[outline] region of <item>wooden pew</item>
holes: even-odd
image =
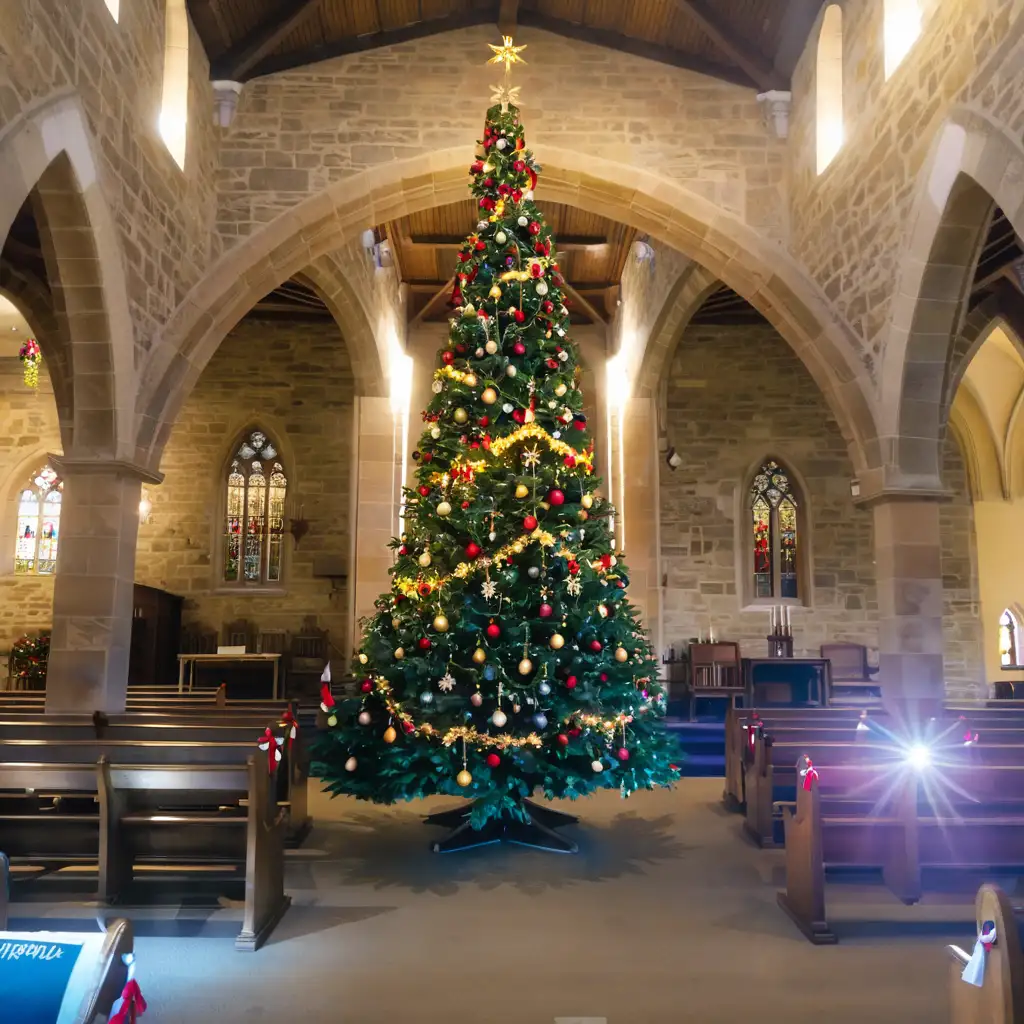
[[[1024,955],[1021,942],[1020,923],[1006,894],[996,886],[984,883],[979,889],[975,902],[978,934],[986,922],[993,922],[996,928],[997,941],[988,952],[982,986],[976,986],[963,981],[961,976],[973,950],[963,950],[956,946],[947,947],[950,956],[949,983],[951,1024],[1021,1024],[1024,1020]]]
[[[117,764],[178,765],[243,764],[252,753],[266,720],[258,719],[258,729],[249,724],[239,729],[215,729],[211,735],[220,735],[219,740],[202,737],[205,727],[199,727],[198,734],[186,734],[182,739],[166,738],[166,727],[135,723],[108,727],[101,739],[87,735],[88,729],[82,725],[52,725],[44,719],[40,732],[33,736],[11,738],[0,728],[0,765],[27,761],[52,764],[93,763],[103,756]],[[308,812],[308,757],[300,732],[290,750],[286,739],[281,749],[282,759],[275,777],[275,797],[286,814],[288,846],[299,846],[311,830],[312,821]],[[237,738],[230,741],[222,738],[232,731]],[[146,739],[157,731],[160,739]]]
[[[244,766],[161,767],[113,765],[102,757],[97,766],[100,809],[99,898],[106,903],[120,901],[135,876],[135,868],[143,864],[168,866],[182,863],[221,864],[245,871],[245,905],[243,927],[235,942],[236,950],[255,951],[263,944],[291,902],[284,892],[284,843],[287,818],[274,799],[265,760],[251,755]],[[184,807],[194,804],[196,793],[243,798],[230,808],[216,811],[174,810],[174,803]]]
[[[825,775],[812,776],[807,787],[801,785],[796,792],[795,813],[787,806],[783,810],[786,839],[786,890],[778,894],[778,902],[808,938],[817,945],[837,941],[827,921],[825,897],[826,870],[843,868],[880,869],[886,885],[905,904],[919,901],[922,891],[922,870],[929,868],[968,872],[994,868],[1024,867],[1024,804],[1014,813],[985,814],[985,794],[976,803],[969,797],[951,798],[949,812],[940,816],[922,812],[922,776],[910,770],[893,779],[889,799],[880,809],[869,814],[849,813],[843,804],[823,799],[819,782]],[[1001,778],[986,787],[995,800],[1008,785],[1017,794],[1024,792],[1024,766],[1005,766]],[[808,760],[802,756],[793,769],[798,774],[808,769]],[[974,814],[961,814],[972,803]],[[968,782],[966,773],[958,782]]]

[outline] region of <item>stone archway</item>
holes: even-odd
[[[784,250],[710,202],[655,174],[589,154],[538,146],[537,155],[546,168],[539,189],[541,199],[600,210],[604,216],[630,225],[692,258],[747,299],[781,330],[837,404],[837,416],[849,438],[870,438],[875,429],[867,398],[867,385],[854,337],[835,317],[822,294]],[[169,320],[146,373],[138,405],[138,458],[155,465],[169,426],[187,392],[227,331],[257,299],[326,253],[342,247],[370,225],[458,200],[466,195],[467,152],[461,148],[431,152],[426,175],[422,158],[412,158],[358,174],[299,204],[220,259]],[[375,339],[381,365],[389,365],[386,339]]]
[[[50,362],[59,368],[63,383],[54,382],[62,400],[62,428],[66,428],[65,451],[86,458],[123,458],[131,454],[132,403],[135,389],[134,334],[115,224],[100,183],[100,166],[82,105],[75,95],[62,95],[13,120],[0,134],[0,177],[6,184],[0,195],[0,239],[6,238],[21,206],[30,198],[40,230],[52,298],[52,313],[56,328],[45,337],[50,343]]]
[[[974,111],[959,110],[951,114],[939,136],[921,176],[910,230],[900,263],[901,270],[890,317],[883,360],[880,414],[883,487],[941,492],[941,446],[951,393],[950,385],[966,364],[957,342],[979,250],[993,204],[1001,207],[1018,234],[1024,233],[1024,149],[998,126]],[[963,325],[969,334],[977,325]]]

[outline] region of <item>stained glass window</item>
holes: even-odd
[[[281,581],[287,478],[276,448],[262,431],[256,430],[249,434],[239,446],[228,472],[225,514],[224,543],[224,581],[230,583],[255,584]]]
[[[1018,638],[1016,618],[1010,610],[1006,609],[1001,615],[999,625],[999,649],[1001,666],[1016,666],[1018,662]]]
[[[799,530],[798,501],[785,470],[775,460],[769,460],[756,473],[750,489],[749,504],[753,537],[753,597],[758,598],[799,598],[799,563],[798,558]]]
[[[47,464],[34,476],[30,485],[23,490],[19,498],[15,559],[15,573],[49,575],[55,573],[59,538],[62,492],[63,484],[52,467]]]

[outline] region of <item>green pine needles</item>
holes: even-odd
[[[524,819],[523,800],[540,791],[548,798],[579,797],[599,788],[619,788],[622,794],[672,784],[680,755],[663,722],[665,699],[650,646],[627,595],[627,568],[613,550],[611,505],[598,495],[576,348],[571,340],[555,241],[532,197],[539,169],[526,145],[517,108],[491,107],[470,184],[482,217],[460,252],[447,347],[441,350],[418,451],[417,488],[405,490],[406,533],[396,541],[391,590],[376,601],[376,614],[366,623],[357,664],[359,696],[338,704],[334,724],[320,737],[315,766],[331,792],[386,803],[443,793],[473,798],[472,827],[500,818]]]

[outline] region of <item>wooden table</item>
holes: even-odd
[[[183,693],[185,689],[186,667],[188,665],[188,688],[190,692],[193,687],[196,663],[209,664],[228,664],[254,662],[273,663],[273,685],[272,699],[278,700],[280,660],[282,656],[278,653],[246,653],[244,654],[179,654],[178,692]]]
[[[817,706],[828,706],[831,693],[831,667],[828,659],[814,658],[743,658],[742,663],[746,705],[753,708],[775,704],[783,706],[795,704]],[[774,701],[758,695],[757,691],[769,687],[788,688],[789,694],[787,701]],[[796,700],[794,690],[800,687],[805,681],[807,685],[807,700]]]

